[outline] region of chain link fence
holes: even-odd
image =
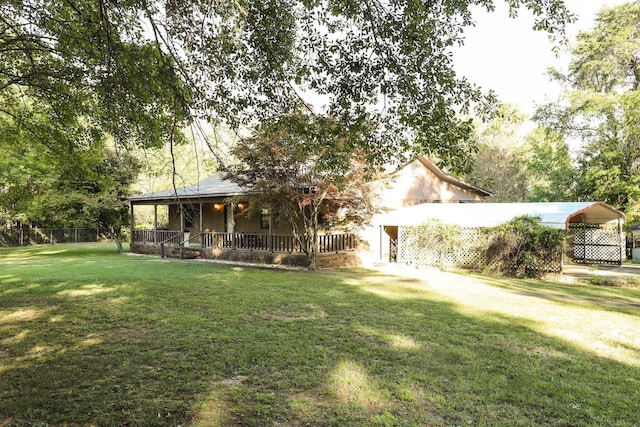
[[[33,228],[29,229],[18,229],[0,230],[0,246],[24,246],[34,244],[71,243],[90,242],[97,242],[109,239],[107,230],[103,228]]]

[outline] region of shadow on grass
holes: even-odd
[[[625,313],[636,315],[640,314],[640,288],[617,288],[598,286],[582,282],[572,283],[561,283],[549,281],[539,281],[519,279],[502,280],[476,276],[480,280],[491,285],[516,292],[522,295],[544,299],[572,306],[580,306]]]
[[[640,412],[640,372],[637,367],[600,358],[561,339],[538,333],[525,319],[504,315],[465,314],[454,302],[443,301],[440,295],[414,280],[352,273],[330,275],[243,269],[193,264],[167,263],[127,257],[100,257],[65,263],[65,268],[53,268],[60,261],[52,258],[50,266],[31,267],[1,265],[0,288],[0,425],[48,424],[53,425],[356,425],[561,425],[600,424],[634,425]]]

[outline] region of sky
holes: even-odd
[[[506,2],[497,1],[498,8],[493,13],[488,13],[479,8],[475,14],[476,26],[465,30],[465,45],[453,51],[454,62],[457,73],[486,90],[493,89],[501,101],[515,105],[523,112],[530,116],[535,110],[536,105],[544,104],[546,99],[555,99],[560,91],[560,87],[549,79],[546,73],[549,67],[566,70],[569,59],[569,53],[562,49],[558,56],[552,51],[553,45],[546,33],[535,31],[531,28],[533,24],[533,16],[522,9],[516,19],[509,19]],[[595,15],[604,6],[610,7],[630,1],[628,0],[565,0],[565,4],[578,18],[576,22],[567,27],[568,40],[573,40],[578,32],[593,28]]]

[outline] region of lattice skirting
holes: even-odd
[[[400,226],[398,232],[398,262],[408,264],[419,266],[432,266],[444,268],[453,268],[482,269],[486,264],[486,257],[482,245],[486,243],[487,233],[479,228],[461,228],[458,238],[459,243],[454,249],[449,249],[433,246],[421,245],[417,242],[413,241],[408,244],[414,234],[410,227]]]

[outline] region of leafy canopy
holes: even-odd
[[[0,186],[17,195],[25,181],[38,182],[50,189],[57,187],[37,153],[43,152],[51,163],[66,165],[71,154],[102,152],[108,157],[103,141],[113,138],[119,147],[160,147],[185,141],[180,129],[197,119],[205,119],[215,126],[223,122],[234,130],[278,121],[295,111],[305,110],[319,122],[326,118],[338,125],[319,130],[318,126],[306,129],[317,139],[329,131],[341,145],[333,155],[340,157],[346,152],[357,153],[367,164],[401,159],[412,152],[431,154],[454,169],[463,169],[474,144],[468,142],[472,123],[461,116],[473,110],[486,115],[495,107],[495,99],[455,74],[449,48],[463,41],[463,28],[473,24],[471,6],[493,10],[495,0],[450,0],[438,2],[407,0],[227,0],[223,1],[201,0],[6,0],[0,3],[0,119],[28,134],[33,154],[23,157],[16,154],[9,162],[23,172],[4,175]],[[535,28],[556,35],[562,34],[563,25],[572,19],[562,0],[507,0],[513,15],[523,6],[531,10],[537,18]],[[71,174],[62,174],[66,187],[81,192],[80,180],[73,179],[86,171],[82,160]],[[6,153],[12,152],[11,137],[2,134],[0,140]],[[326,166],[333,165],[328,154]],[[20,213],[33,212],[25,207]]]
[[[83,126],[70,123],[63,127],[60,123],[52,123],[52,119],[43,112],[34,113],[24,108],[13,110],[19,114],[15,118],[0,114],[0,214],[8,219],[19,220],[45,226],[106,227],[117,237],[122,226],[128,224],[127,204],[124,200],[125,192],[136,176],[138,163],[126,153],[116,152],[101,134],[87,133]],[[76,141],[82,144],[69,144],[64,147],[57,143],[61,141]],[[48,134],[38,132],[41,127],[56,131]]]
[[[12,87],[24,87],[29,96],[45,100],[55,109],[57,115],[80,115],[121,141],[157,145],[174,138],[180,127],[193,117],[204,117],[215,123],[225,121],[235,128],[262,123],[287,114],[302,106],[338,121],[346,136],[360,131],[364,136],[348,143],[365,152],[368,160],[385,160],[413,150],[436,155],[444,162],[454,165],[472,149],[467,142],[472,125],[458,116],[474,107],[481,113],[493,109],[494,99],[455,74],[449,49],[463,41],[463,28],[473,24],[471,6],[494,9],[494,0],[448,0],[444,2],[426,2],[410,0],[368,1],[338,0],[219,0],[131,0],[112,2],[97,0],[10,0],[0,4],[0,94],[6,99]],[[508,0],[512,15],[525,6],[537,17],[535,28],[561,35],[564,24],[572,19],[562,0]]]

